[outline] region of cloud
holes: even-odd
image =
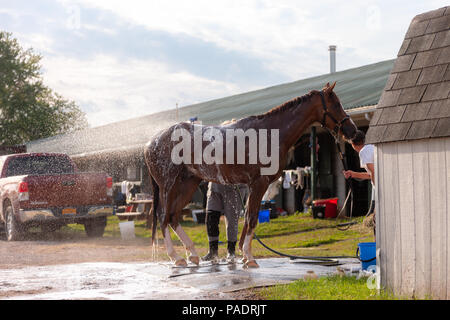
[[[338,45],[338,70],[394,58],[413,15],[444,6],[446,1],[430,1],[426,3],[412,5],[410,1],[361,1],[357,0],[343,1],[332,0],[311,2],[311,1],[286,0],[210,1],[206,0],[180,1],[96,0],[98,1],[80,0],[73,2],[85,7],[93,7],[112,12],[132,24],[144,26],[150,30],[163,30],[171,34],[184,35],[212,43],[225,50],[240,52],[253,56],[261,61],[265,67],[274,72],[281,72],[292,80],[298,79],[300,69],[306,70],[301,74],[313,75],[322,74],[328,71],[328,45],[333,44]],[[345,57],[341,52],[353,54]]]
[[[98,8],[112,12],[131,24],[144,26],[149,30],[166,32],[173,35],[181,35],[211,43],[225,50],[244,53],[267,61],[274,59],[282,59],[285,53],[308,44],[312,34],[310,26],[311,13],[303,8],[284,1],[230,1],[222,2],[198,1],[194,3],[186,1],[102,1],[80,1],[79,4],[83,7]],[[75,3],[71,1],[66,5]]]
[[[213,99],[222,96],[233,95],[242,89],[232,83],[202,78],[186,72],[172,70],[169,66],[157,61],[145,61],[134,59],[123,61],[111,56],[98,55],[88,60],[60,57],[43,58],[46,69],[46,83],[64,96],[74,100],[86,109],[90,126],[97,126],[116,121],[137,117],[164,110],[176,108],[176,103],[182,106]]]

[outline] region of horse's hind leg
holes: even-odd
[[[170,233],[170,229],[166,226],[163,231],[164,241],[168,256],[169,256],[172,261],[175,261],[175,265],[178,266],[187,266],[187,264],[185,260],[177,254],[174,248]]]
[[[178,224],[176,228],[174,230],[177,235],[183,243],[185,247],[190,253],[189,257],[188,255],[188,260],[193,263],[197,265],[199,265],[200,260],[195,248],[193,241],[191,240],[182,228],[180,224]]]
[[[162,190],[160,201],[160,207],[158,212],[158,216],[160,220],[161,230],[163,234],[164,242],[167,253],[171,261],[175,261],[175,266],[187,266],[186,261],[176,253],[171,237],[169,226],[169,224],[173,219],[173,213],[174,193],[170,191]]]
[[[199,264],[199,258],[193,243],[178,223],[178,218],[182,210],[190,200],[198,185],[201,181],[201,179],[194,177],[190,177],[184,172],[180,172],[174,182],[172,186],[168,189],[162,202],[162,206],[166,209],[164,220],[161,224],[164,228],[163,234],[168,256],[174,261],[177,266],[187,266],[186,260],[177,255],[170,236],[169,225],[175,232],[182,242],[186,249],[190,252],[189,261]]]
[[[187,203],[188,204],[201,181],[202,180],[198,178],[193,176],[183,179],[177,179],[177,187],[173,189],[176,194],[176,200],[174,203],[174,209],[176,213],[176,218],[180,213]],[[175,232],[182,242],[187,251],[191,254],[188,257],[189,261],[193,263],[198,265],[200,260],[198,254],[195,249],[194,243],[188,236],[180,225],[177,220],[176,222],[171,224],[171,226]]]

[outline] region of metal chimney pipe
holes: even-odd
[[[336,71],[336,45],[331,45],[329,46],[330,56],[330,73],[335,73]]]

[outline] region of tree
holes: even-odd
[[[67,100],[44,85],[40,71],[41,67],[40,62],[41,56],[34,53],[32,49],[24,50],[10,33],[0,31],[0,144],[10,145],[19,144],[34,140],[87,128],[88,124],[85,113],[72,101]]]

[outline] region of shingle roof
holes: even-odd
[[[307,93],[314,88],[319,90],[328,82],[338,81],[335,90],[345,109],[351,109],[362,106],[377,104],[395,60],[388,60],[330,74],[323,75],[240,94],[179,108],[179,121],[187,121],[192,117],[197,117],[204,124],[217,124],[233,118],[238,119],[249,116],[263,113],[280,104],[293,98]],[[34,141],[27,143],[27,150],[31,152],[57,152],[66,153],[72,156],[90,153],[120,151],[131,148],[138,149],[146,144],[156,132],[176,122],[176,110],[169,110],[133,119],[118,122],[69,134]]]
[[[450,46],[450,7],[448,6],[436,10],[417,15],[412,21],[406,34],[378,105],[369,127],[366,138],[366,143],[377,143],[406,140],[443,137],[450,136]]]

